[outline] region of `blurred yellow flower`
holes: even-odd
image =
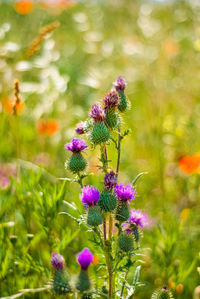
[[[180,217],[182,221],[186,221],[188,218],[190,213],[190,209],[188,208],[186,208],[182,210],[180,216]]]
[[[196,51],[200,51],[200,39],[196,39],[198,40],[195,40],[194,44],[194,48]]]

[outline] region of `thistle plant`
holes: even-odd
[[[74,179],[66,178],[62,178],[65,180],[78,183],[80,186],[80,199],[83,205],[84,213],[79,213],[77,217],[72,216],[70,212],[66,213],[78,222],[79,225],[83,224],[92,236],[90,239],[92,243],[90,249],[86,248],[79,253],[77,260],[81,267],[80,271],[76,278],[74,283],[67,281],[63,289],[71,293],[72,298],[131,298],[135,291],[136,287],[140,286],[139,280],[140,264],[138,256],[140,256],[140,242],[143,228],[149,225],[148,215],[132,207],[137,195],[135,186],[138,176],[130,184],[124,184],[119,181],[119,173],[121,149],[122,140],[129,134],[128,130],[122,132],[122,118],[129,105],[125,92],[126,84],[125,79],[120,77],[114,84],[113,89],[105,95],[101,103],[93,105],[89,113],[90,119],[80,123],[76,126],[75,131],[78,135],[85,137],[85,140],[75,138],[65,146],[67,150],[72,152],[72,154],[65,163],[66,169],[76,175]],[[100,167],[103,173],[104,179],[102,183],[102,188],[98,190],[96,186],[91,186],[85,183],[89,174],[85,174],[87,163],[83,155],[83,151],[87,148],[92,150],[95,147],[99,148],[100,155],[99,159],[101,163]],[[96,283],[94,277],[91,279],[88,269],[93,260],[93,254],[98,253],[102,258],[99,263],[100,267],[104,269],[100,277],[95,277],[102,280],[102,286]],[[63,279],[64,275],[57,275],[56,268],[53,283],[53,291],[62,289]],[[116,152],[116,170],[108,157],[107,147],[114,145]],[[132,283],[127,281],[128,274],[133,274],[134,278]],[[60,277],[60,285],[58,282],[58,277]]]

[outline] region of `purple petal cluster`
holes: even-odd
[[[132,224],[138,225],[142,228],[149,225],[150,223],[150,222],[147,215],[141,211],[139,210],[132,209],[130,212],[130,218],[128,220],[129,223]]]
[[[127,84],[124,78],[123,77],[119,77],[116,81],[116,82],[113,83],[114,88],[118,91],[124,91],[126,87]]]
[[[90,264],[92,263],[93,259],[93,255],[88,248],[84,248],[79,254],[77,260],[83,270],[87,270]]]
[[[84,186],[82,189],[82,194],[81,201],[87,206],[85,207],[92,206],[96,205],[99,200],[100,195],[99,190],[92,186]]]
[[[104,121],[105,117],[105,111],[98,105],[94,104],[92,107],[91,112],[90,110],[89,114],[93,119],[96,122],[100,122]]]
[[[118,200],[124,201],[128,201],[129,199],[129,201],[135,198],[136,194],[136,190],[135,189],[131,184],[126,185],[118,184],[120,185],[116,185],[115,190],[114,190],[118,198]]]
[[[87,146],[84,141],[80,139],[75,138],[71,141],[71,143],[66,144],[65,147],[67,150],[74,152],[72,153],[79,153],[85,149],[86,147],[87,149]]]
[[[119,97],[116,91],[112,91],[108,93],[107,93],[103,100],[105,109],[108,109],[117,107],[120,101],[119,102]]]
[[[116,175],[112,170],[110,173],[106,173],[105,177],[104,178],[104,184],[105,188],[110,189],[108,190],[112,190],[115,187],[117,183],[117,179]]]
[[[76,129],[75,128],[76,133],[80,135],[85,133],[85,126],[84,122],[81,122],[77,124]]]
[[[62,255],[58,254],[57,252],[53,252],[51,258],[51,264],[55,270],[60,270],[64,268],[65,262],[65,261]]]

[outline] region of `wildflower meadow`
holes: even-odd
[[[200,2],[194,0],[0,0],[0,298],[56,298],[89,299],[93,298],[122,299],[200,299],[200,203],[200,74]]]

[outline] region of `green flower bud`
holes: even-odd
[[[71,287],[70,289],[69,282],[70,278],[67,272],[63,269],[58,269],[60,270],[55,270],[54,275],[53,281],[52,284],[52,289],[55,294],[59,295],[63,294],[67,294],[67,293],[71,292]]]
[[[116,217],[115,215],[116,220],[120,221],[121,222],[125,222],[130,216],[130,214],[128,204],[127,202],[121,202],[121,200],[118,204],[118,206],[116,212]]]
[[[163,288],[153,293],[152,297],[150,298],[153,299],[173,299],[173,297],[171,293],[167,287],[165,285]]]
[[[83,157],[81,153],[73,153],[71,157],[67,162],[66,160],[65,167],[68,169],[72,172],[74,173],[78,173],[85,170],[86,166],[87,166],[87,162],[84,157]]]
[[[118,113],[113,109],[106,109],[106,113],[105,122],[107,126],[111,129],[115,129],[119,124],[120,122],[119,113]]]
[[[103,143],[109,140],[110,136],[110,134],[104,122],[97,122],[95,123],[90,136],[92,143],[97,144]]]
[[[87,224],[91,226],[97,226],[103,223],[103,217],[100,210],[99,206],[91,206],[89,207],[88,208],[88,213],[87,220]]]
[[[78,277],[76,284],[76,289],[80,291],[81,292],[83,292],[89,290],[91,285],[90,283],[89,274],[88,276],[88,271],[86,270],[81,269],[81,270]]]
[[[130,234],[125,232],[120,236],[118,244],[119,248],[123,251],[128,252],[132,251],[134,249],[133,242],[133,238],[132,234]]]
[[[104,189],[100,195],[100,199],[98,203],[102,211],[107,212],[111,212],[116,209],[117,204],[117,200],[116,196],[114,192],[110,190]]]
[[[128,106],[128,102],[125,95],[123,91],[119,90],[118,89],[118,94],[120,98],[120,101],[121,99],[119,106],[118,104],[118,109],[121,111],[119,112],[123,112],[127,110]]]

